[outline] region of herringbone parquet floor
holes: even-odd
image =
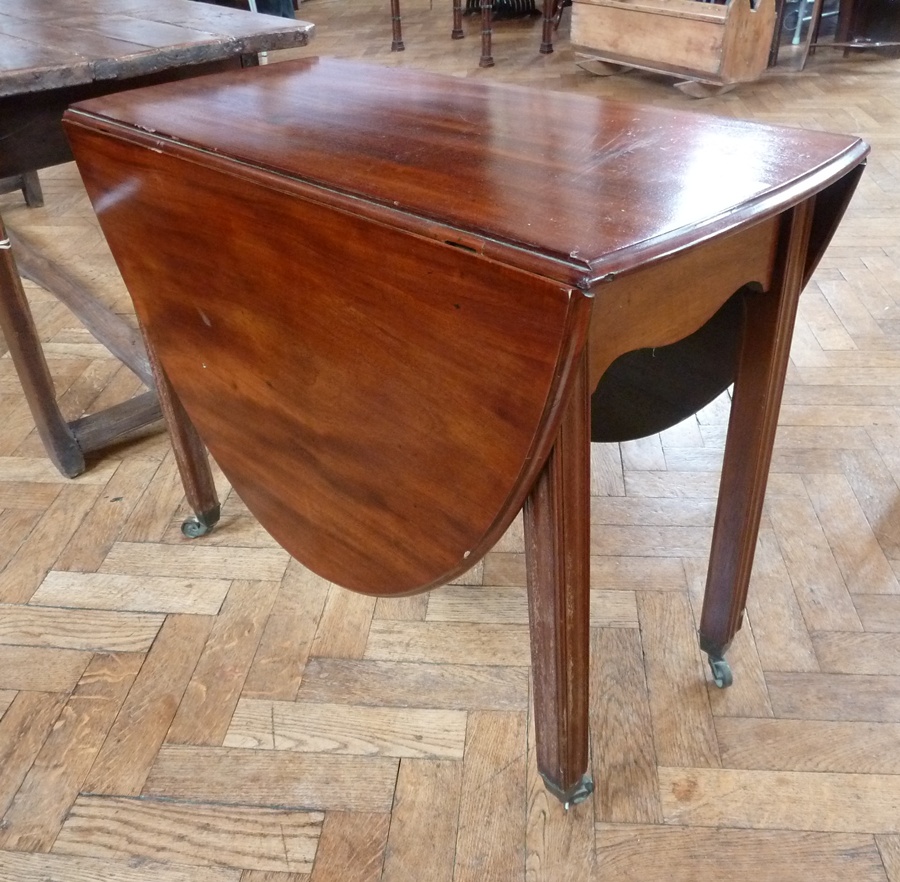
[[[372,600],[329,586],[294,562],[267,537],[222,481],[224,520],[212,536],[190,543],[178,531],[186,509],[165,435],[157,433],[105,454],[78,480],[61,479],[42,453],[8,357],[0,360],[0,874],[2,882],[502,882],[579,880],[678,882],[717,878],[779,882],[900,882],[900,61],[820,51],[803,74],[780,73],[705,102],[691,102],[662,77],[636,73],[602,80],[578,68],[562,27],[556,54],[539,57],[537,21],[498,24],[494,70],[479,70],[477,40],[449,40],[449,1],[406,0],[406,53],[390,55],[388,5],[380,0],[308,0],[302,14],[319,25],[310,51],[474,76],[864,135],[875,148],[854,205],[802,301],[746,621],[730,654],[737,678],[729,691],[712,687],[695,638],[728,399],[659,437],[594,450],[592,657],[592,763],[595,798],[567,814],[543,792],[533,760],[522,538],[516,527],[463,582],[410,600]],[[26,209],[15,194],[0,197],[5,220],[89,279],[124,314],[129,305],[72,166],[44,173],[46,209]],[[46,294],[27,286],[65,412],[69,417],[137,393],[140,384]]]

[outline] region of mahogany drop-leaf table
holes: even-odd
[[[860,139],[329,59],[308,59],[116,94],[82,103],[66,114],[67,131],[89,194],[132,297],[153,357],[218,463],[257,519],[293,556],[325,578],[359,592],[396,596],[437,587],[477,563],[524,507],[538,765],[550,790],[568,804],[588,794],[589,448],[591,437],[608,440],[656,430],[688,414],[733,382],[733,397],[699,638],[722,686],[731,679],[724,655],[743,614],[798,299],[851,198],[868,149]]]

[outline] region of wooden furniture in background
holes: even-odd
[[[712,372],[735,381],[700,636],[720,684],[731,679],[723,654],[742,621],[798,297],[821,257],[855,188],[868,147],[858,139],[334,60],[308,59],[104,97],[69,110],[65,122],[87,189],[161,367],[210,450],[251,512],[293,556],[326,579],[364,593],[397,596],[433,588],[472,567],[492,546],[524,505],[538,764],[548,788],[568,804],[588,794],[589,468],[592,394],[620,357],[689,340],[712,321],[734,329],[736,346],[710,350]],[[671,361],[643,359],[645,383],[671,389]]]
[[[542,37],[539,52],[544,55],[553,52],[553,35],[560,22],[564,7],[564,0],[543,0],[543,8]],[[493,0],[481,0],[480,7],[481,42],[481,56],[479,62],[479,67],[489,67],[494,65],[492,51],[493,11]],[[403,51],[405,47],[402,35],[402,23],[400,7],[400,0],[391,0],[392,34],[391,51]],[[465,35],[462,25],[463,11],[462,0],[453,0],[453,24],[451,34],[451,39],[462,39]]]
[[[7,177],[0,178],[0,194],[12,192],[20,190],[26,203],[30,207],[41,207],[43,203],[43,195],[38,173],[32,170]]]
[[[258,16],[181,0],[0,0],[0,178],[34,175],[35,170],[71,160],[71,153],[61,126],[62,112],[73,101],[124,89],[254,64],[260,51],[306,44],[313,27],[308,23]],[[85,455],[105,447],[160,419],[160,406],[169,406],[163,388],[158,402],[142,339],[128,324],[95,299],[75,276],[43,258],[29,243],[5,233],[0,220],[0,323],[47,454],[63,474],[74,477],[85,469]],[[139,376],[151,391],[130,401],[71,422],[60,413],[51,379],[18,273],[58,296],[85,324],[88,329]],[[178,430],[173,436],[190,502],[203,526],[218,517],[215,489],[194,464],[199,446],[188,423],[183,445]]]
[[[687,81],[723,86],[756,80],[767,67],[776,17],[775,0],[730,0],[723,4],[701,2],[697,0],[573,0],[571,41],[577,51],[604,62],[668,73]]]
[[[835,41],[849,52],[855,49],[876,48],[892,49],[894,54],[900,51],[900,5],[890,0],[841,0],[839,9],[838,30]]]

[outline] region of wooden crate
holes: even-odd
[[[691,80],[719,84],[728,84],[751,81],[758,78],[766,68],[776,19],[775,0],[755,0],[755,9],[750,0],[731,0],[723,5],[692,0],[573,0],[571,39],[577,51],[608,62],[668,73]]]

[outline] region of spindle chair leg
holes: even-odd
[[[482,40],[482,51],[479,63],[479,67],[489,67],[494,65],[494,61],[492,55],[492,22],[493,0],[481,0]]]
[[[453,0],[453,26],[451,34],[451,39],[462,39],[465,35],[462,26],[462,0]]]
[[[399,0],[391,0],[392,32],[392,38],[391,51],[403,51],[405,47],[402,39],[401,20]]]
[[[557,6],[562,7],[562,0],[543,0],[542,39],[539,52],[542,54],[549,54],[553,52],[553,31],[558,23],[557,14]]]

